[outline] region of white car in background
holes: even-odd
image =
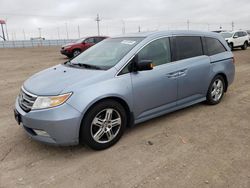
[[[240,47],[244,50],[246,50],[248,46],[249,42],[249,37],[247,32],[245,31],[239,30],[241,31],[226,32],[222,32],[221,34],[224,38],[228,44],[232,51],[235,48]]]
[[[249,39],[248,45],[250,46],[250,30],[247,30],[248,35]]]

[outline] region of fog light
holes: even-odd
[[[46,131],[35,129],[32,130],[38,135],[41,136],[49,137],[50,136]]]

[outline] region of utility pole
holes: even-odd
[[[38,30],[39,34],[39,38],[41,38],[42,34],[41,36],[41,32],[42,28],[39,27]]]
[[[58,38],[60,41],[60,31],[58,26],[57,29]]]
[[[26,37],[24,29],[23,30],[23,35],[25,41],[26,39]]]
[[[124,36],[125,32],[125,22],[126,21],[122,20],[122,33]]]
[[[99,22],[101,21],[101,20],[99,16],[99,14],[97,14],[97,16],[95,20],[97,23],[98,37],[100,34]]]
[[[68,26],[67,21],[65,24],[66,28],[66,31],[67,39],[69,39]]]
[[[78,24],[78,38],[80,38],[80,26]]]
[[[234,22],[232,20],[232,31],[234,31]]]
[[[190,22],[188,18],[187,23],[187,28],[189,31],[190,26]]]

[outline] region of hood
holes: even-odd
[[[29,79],[24,82],[24,88],[31,93],[35,94],[36,95],[57,95],[61,93],[65,88],[74,84],[78,82],[85,82],[87,86],[93,79],[99,77],[105,73],[106,71],[101,70],[85,69],[76,68],[72,67],[68,67],[64,65],[58,65],[53,67],[52,67],[35,74],[29,78]]]
[[[64,45],[62,45],[62,49],[64,47],[74,45],[79,43],[68,43]]]

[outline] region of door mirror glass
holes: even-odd
[[[136,70],[141,71],[152,70],[153,68],[153,61],[151,60],[140,60],[136,65]]]

